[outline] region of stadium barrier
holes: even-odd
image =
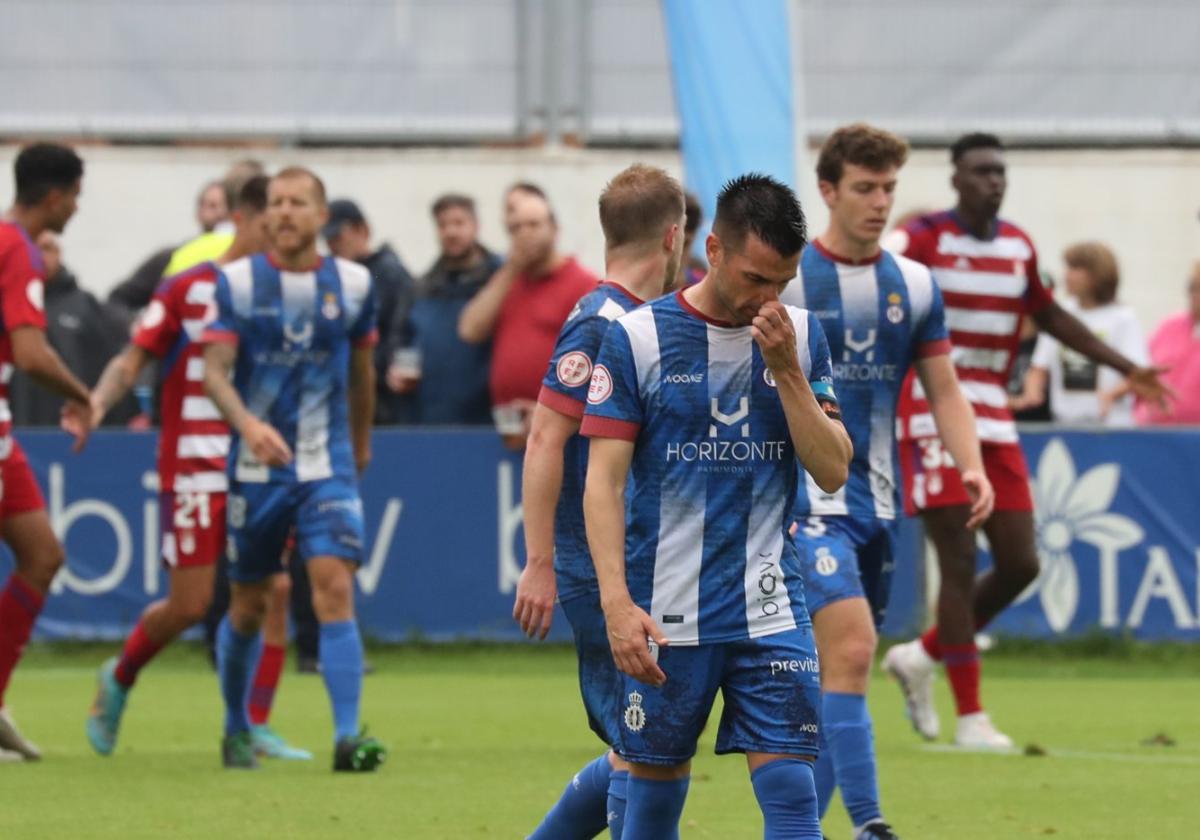
[[[993,627],[998,632],[1033,637],[1075,635],[1098,629],[1150,639],[1200,639],[1200,431],[1075,432],[1030,430],[1023,439],[1033,474],[1043,575]],[[384,640],[517,639],[520,634],[510,617],[512,596],[523,560],[520,496],[520,458],[502,449],[492,431],[380,430],[374,436],[374,461],[363,480],[368,556],[358,574],[360,620],[367,635]],[[55,529],[66,541],[68,559],[36,628],[39,639],[118,639],[132,627],[145,604],[163,594],[165,578],[159,560],[159,508],[153,433],[98,432],[84,453],[73,456],[67,436],[47,430],[17,434],[43,487]],[[916,522],[906,521],[885,634],[901,636],[918,628],[925,614],[921,531]],[[556,618],[553,637],[568,638],[561,612]],[[7,576],[12,560],[0,556],[0,575]]]

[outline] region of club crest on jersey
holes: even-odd
[[[837,559],[832,554],[829,548],[825,546],[820,546],[815,553],[815,568],[818,573],[823,576],[830,576],[837,572],[839,565]]]
[[[635,733],[640,732],[644,727],[646,723],[646,716],[645,711],[642,705],[643,695],[636,691],[628,694],[628,703],[623,714],[623,720],[626,728]]]
[[[332,292],[327,292],[322,303],[321,312],[324,317],[329,320],[335,320],[340,316],[341,312],[336,295]]]
[[[765,384],[772,388],[777,388],[777,383],[772,371],[768,368],[764,368],[763,377]]]
[[[190,531],[185,531],[180,535],[179,548],[181,554],[188,555],[194,555],[196,548],[196,541],[194,533]]]
[[[600,405],[609,399],[613,391],[613,382],[609,370],[603,365],[597,365],[593,368],[588,394],[588,403],[594,405]]]
[[[27,296],[29,301],[34,308],[39,311],[44,311],[44,284],[42,280],[34,278],[27,284],[26,289]]]
[[[586,354],[580,351],[571,351],[562,356],[556,366],[556,376],[560,383],[569,387],[576,387],[588,381],[592,375],[592,362]]]
[[[886,311],[886,318],[893,324],[898,324],[902,322],[904,318],[904,312],[902,306],[902,299],[899,293],[891,292],[887,298],[889,305]]]

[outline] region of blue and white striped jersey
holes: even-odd
[[[678,293],[639,308],[617,320],[608,331],[592,378],[582,432],[586,436],[626,439],[636,443],[632,462],[633,494],[627,519],[626,576],[632,598],[659,623],[670,642],[685,645],[716,643],[766,636],[809,624],[796,549],[784,530],[800,473],[782,404],[749,327],[735,327],[706,319]],[[804,310],[788,307],[797,334],[799,362],[817,397],[835,403],[827,343],[817,320]]]
[[[278,269],[263,253],[227,264],[218,277],[215,297],[216,317],[204,333],[204,342],[231,341],[239,344],[233,382],[250,412],[274,426],[292,449],[295,458],[287,467],[275,468],[259,463],[235,435],[228,464],[231,478],[239,482],[305,482],[336,476],[356,476],[349,426],[348,387],[351,346],[371,345],[377,340],[375,295],[369,271],[357,263],[325,256],[311,271],[295,272]]]
[[[605,335],[613,321],[644,302],[618,284],[605,282],[578,301],[561,330],[537,401],[564,415],[581,420],[584,414],[592,372]],[[587,542],[582,503],[587,465],[587,440],[578,434],[568,440],[563,453],[563,477],[555,521],[555,553],[554,564],[559,599],[565,600],[596,588],[596,577]]]
[[[896,406],[906,373],[915,359],[950,352],[941,295],[926,266],[883,250],[875,259],[857,264],[833,255],[815,241],[802,254],[799,276],[780,297],[788,304],[807,308],[818,318],[828,339],[843,419],[855,449],[848,483],[835,494],[826,494],[805,473],[797,495],[793,518],[833,515],[894,519],[900,509],[899,487],[896,478]]]

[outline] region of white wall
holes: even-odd
[[[1027,229],[1040,249],[1043,265],[1060,276],[1062,248],[1085,237],[1105,241],[1117,251],[1123,271],[1122,299],[1134,306],[1147,330],[1165,314],[1183,308],[1185,278],[1191,261],[1200,257],[1197,210],[1200,205],[1200,150],[1089,150],[1010,152],[1010,193],[1003,214]],[[606,180],[630,162],[640,160],[680,173],[680,158],[674,151],[445,149],[354,150],[267,150],[251,151],[272,169],[291,162],[311,166],[324,178],[332,196],[352,196],[360,202],[379,236],[393,243],[413,271],[422,271],[434,258],[435,244],[428,206],[439,193],[452,190],[474,195],[479,203],[484,241],[502,251],[506,242],[500,217],[501,191],[514,180],[529,179],[544,185],[556,206],[562,227],[562,245],[599,273],[603,268],[603,249],[594,203]],[[245,149],[116,148],[81,147],[88,166],[80,210],[64,236],[64,257],[87,287],[104,294],[153,249],[193,235],[192,203],[200,184],[219,175],[232,160],[247,156]],[[902,174],[896,212],[915,207],[941,208],[952,203],[946,152],[917,151]],[[810,187],[808,208],[814,233],[821,231],[827,216]],[[9,173],[16,146],[0,146],[0,171]],[[6,207],[11,198],[11,177],[0,173],[0,199]]]

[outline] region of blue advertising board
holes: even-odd
[[[996,632],[1033,637],[1072,635],[1096,629],[1130,633],[1145,639],[1200,639],[1200,432],[1029,432],[1023,437],[1038,505],[1038,542],[1044,573],[992,627]],[[374,435],[374,462],[363,478],[368,557],[358,574],[360,620],[366,634],[383,640],[516,639],[521,636],[510,616],[514,589],[523,563],[519,456],[504,450],[490,430],[382,430]],[[18,435],[44,490],[52,522],[67,548],[68,564],[56,580],[36,632],[40,638],[115,639],[129,630],[146,604],[164,594],[165,578],[159,559],[159,505],[153,433],[99,432],[81,455],[72,454],[67,436],[51,432],[23,432]],[[885,634],[902,635],[918,630],[925,614],[921,533],[915,522],[906,522]],[[555,620],[554,638],[568,638],[561,613]],[[1,557],[0,580],[12,568],[9,558]]]

